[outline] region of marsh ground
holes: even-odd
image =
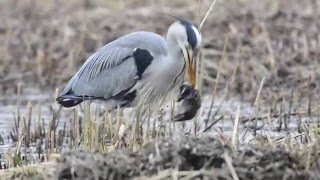
[[[60,109],[54,101],[57,88],[61,88],[90,54],[104,44],[120,36],[136,30],[146,30],[165,35],[167,28],[173,20],[161,12],[173,14],[198,24],[213,1],[202,0],[200,10],[198,1],[124,1],[54,1],[50,0],[42,1],[29,0],[23,1],[13,1],[5,0],[0,2],[0,51],[2,55],[0,61],[0,117],[1,167],[42,162],[52,158],[53,154],[70,149],[74,149],[62,155],[53,167],[62,167],[52,170],[66,173],[65,177],[75,175],[68,171],[78,158],[100,163],[93,169],[106,168],[116,171],[115,178],[127,174],[126,178],[163,175],[167,178],[179,176],[189,178],[207,176],[213,170],[226,179],[234,177],[235,172],[242,179],[258,179],[256,172],[261,172],[260,180],[272,177],[277,179],[288,178],[316,178],[319,170],[319,152],[315,148],[319,138],[319,116],[318,107],[320,74],[317,70],[320,62],[320,2],[311,0],[302,1],[296,0],[272,0],[263,2],[255,0],[235,0],[217,1],[210,15],[201,30],[203,37],[203,47],[200,59],[199,87],[202,91],[204,102],[197,119],[188,122],[171,124],[167,115],[156,118],[155,124],[149,134],[146,123],[142,126],[141,136],[135,136],[135,142],[131,144],[130,128],[133,129],[131,122],[124,116],[118,135],[112,129],[117,127],[112,115],[102,116],[95,112],[89,117],[94,123],[88,123],[85,110],[78,108],[74,110]],[[151,162],[143,151],[148,151],[156,145],[160,146],[156,153],[167,152],[162,147],[172,148],[174,153],[180,154],[176,159],[160,155],[160,160]],[[171,144],[176,137],[200,147],[201,156],[185,154],[184,143]],[[8,164],[9,150],[17,154],[17,147],[22,155],[20,160],[15,163]],[[10,177],[25,177],[23,172],[10,172]],[[106,178],[110,176],[99,171],[90,176]],[[95,150],[109,152],[105,155],[86,153]],[[234,172],[228,165],[227,156],[233,159]],[[235,118],[239,120],[238,132],[234,133]],[[130,161],[125,167],[120,160],[128,157]],[[101,124],[106,127],[111,124],[104,133],[99,129]],[[47,177],[44,172],[41,168],[39,177]],[[209,140],[201,137],[208,135],[216,138]],[[97,126],[97,131],[85,134],[90,130]],[[203,160],[197,165],[192,158]],[[218,164],[211,164],[215,158],[219,159]],[[209,151],[205,150],[207,146],[215,146]],[[10,170],[0,170],[2,175]],[[134,152],[122,152],[134,148]],[[233,134],[237,135],[235,140],[231,140]],[[252,145],[258,146],[251,149],[247,147]],[[87,151],[76,152],[80,148]],[[116,160],[108,162],[110,157]],[[122,136],[115,141],[115,136]],[[98,125],[95,121],[104,122]],[[102,134],[101,138],[93,138]],[[220,146],[221,141],[226,145]]]

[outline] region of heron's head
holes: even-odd
[[[169,31],[175,38],[176,41],[178,45],[181,50],[181,52],[186,63],[188,76],[189,76],[189,80],[191,83],[192,87],[195,87],[196,82],[195,81],[195,70],[196,64],[195,60],[198,54],[201,43],[201,38],[202,40],[201,34],[196,27],[192,24],[184,20],[178,19],[178,21],[174,23],[170,26]]]

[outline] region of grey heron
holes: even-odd
[[[124,107],[133,107],[152,102],[153,103],[162,101],[171,90],[179,84],[182,85],[186,71],[188,79],[193,88],[195,85],[195,64],[194,60],[200,47],[201,41],[201,35],[197,28],[188,21],[177,19],[169,28],[165,39],[156,33],[143,31],[134,32],[119,38],[107,44],[89,57],[82,66],[70,80],[58,98],[56,99],[58,103],[65,107],[72,107],[77,105],[86,100],[101,100],[105,102],[109,108]]]

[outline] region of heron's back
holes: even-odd
[[[138,32],[134,32],[119,38],[105,45],[90,56],[75,75],[70,80],[59,98],[57,99],[59,103],[66,107],[71,107],[80,103],[84,100],[90,99],[113,100],[121,95],[127,95],[132,92],[132,89],[137,83],[136,77],[138,68],[136,61],[134,58],[134,53],[138,49],[144,50],[144,53],[152,57],[151,61],[160,57],[167,56],[168,52],[168,48],[165,39],[159,35],[151,32],[139,31]],[[144,66],[148,65],[148,59],[142,59],[141,61]],[[142,58],[147,55],[143,54]]]

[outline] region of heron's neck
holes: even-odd
[[[169,80],[175,81],[174,84],[178,79],[179,83],[181,79],[182,78],[184,77],[184,73],[185,61],[182,54],[181,49],[179,46],[177,39],[172,35],[169,32],[167,36],[168,53],[169,57],[169,58],[166,60],[170,62],[165,63],[167,64],[167,70],[166,72]],[[176,87],[177,84],[175,84]]]
[[[171,63],[175,64],[179,64],[184,63],[183,56],[181,52],[181,48],[180,48],[177,40],[175,36],[169,32],[168,33],[166,38],[168,47],[168,51],[170,58]]]

